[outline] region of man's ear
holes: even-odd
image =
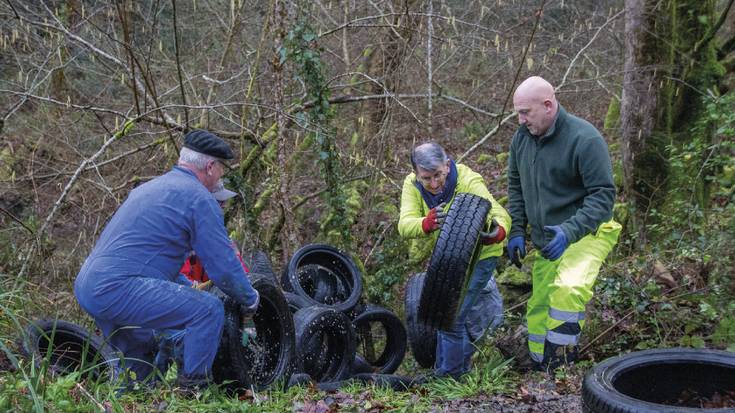
[[[549,112],[554,110],[554,103],[552,100],[548,99],[547,98],[544,102],[544,105],[547,111],[549,111]]]

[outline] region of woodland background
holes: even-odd
[[[225,181],[241,195],[226,208],[227,227],[243,249],[264,249],[279,270],[301,244],[326,241],[352,254],[362,267],[368,300],[401,311],[402,283],[422,265],[407,262],[407,245],[396,232],[401,182],[410,169],[407,153],[415,143],[435,139],[456,159],[482,174],[495,198],[505,203],[507,149],[518,121],[512,110],[512,91],[523,78],[539,74],[555,85],[562,106],[596,125],[608,140],[619,192],[614,215],[626,227],[619,244],[602,271],[585,336],[585,357],[593,361],[630,349],[677,345],[735,349],[735,283],[733,279],[735,150],[735,14],[732,0],[494,0],[490,1],[406,0],[292,1],[204,0],[172,1],[6,0],[0,3],[0,285],[3,296],[3,349],[9,353],[18,325],[28,317],[57,314],[89,325],[73,298],[72,281],[105,224],[133,187],[172,168],[187,130],[204,127],[227,139],[239,160]],[[520,321],[528,285],[528,264],[521,272],[501,267],[510,327]]]

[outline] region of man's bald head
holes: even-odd
[[[546,80],[538,76],[533,76],[523,81],[517,88],[513,96],[514,110],[519,114],[519,123],[526,126],[531,134],[538,136],[543,136],[553,123],[558,110],[558,103],[556,100],[553,86]]]

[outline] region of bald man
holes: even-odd
[[[528,227],[536,255],[532,271],[533,292],[527,306],[528,342],[532,367],[546,371],[576,361],[579,341],[585,318],[585,306],[592,296],[594,283],[602,263],[617,242],[621,226],[611,218],[616,193],[608,147],[598,130],[588,122],[566,112],[556,99],[553,86],[541,77],[530,77],[518,85],[513,98],[514,108],[518,115],[520,125],[511,142],[508,171],[508,208],[513,224],[509,234],[508,255],[519,268],[526,253],[526,235]]]

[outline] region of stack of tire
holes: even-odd
[[[350,256],[329,245],[311,244],[301,248],[295,253],[282,273],[281,283],[286,293],[286,299],[293,313],[296,335],[296,348],[295,367],[297,372],[306,374],[317,383],[336,383],[351,379],[363,381],[372,381],[405,387],[405,382],[399,378],[394,380],[385,376],[394,372],[400,365],[405,355],[407,344],[405,327],[399,318],[390,310],[374,305],[364,303],[361,298],[362,290],[361,273]]]
[[[409,343],[416,362],[422,367],[429,368],[434,365],[436,348],[436,331],[442,329],[448,329],[452,325],[464,296],[471,272],[480,252],[479,237],[485,225],[487,215],[491,207],[490,202],[482,197],[467,193],[460,193],[455,196],[442,226],[426,272],[419,273],[410,277],[405,290],[404,302]]]

